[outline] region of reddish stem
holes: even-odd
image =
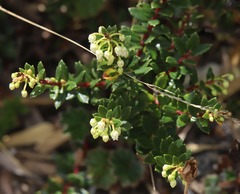
[[[64,185],[62,194],[67,194],[68,188],[72,185],[69,183],[65,183]]]
[[[183,56],[178,59],[178,64],[180,64],[184,61],[183,60],[187,59],[190,55],[192,51],[190,49],[188,52],[183,55]]]
[[[49,80],[40,80],[39,83],[43,85],[46,85],[57,86],[61,87],[62,85],[62,83],[61,82],[57,82]]]
[[[176,114],[181,115],[185,113],[179,110],[176,110]]]
[[[57,82],[49,80],[40,80],[39,83],[43,85],[45,85],[58,86],[60,87],[64,84],[61,82]],[[79,83],[78,86],[78,87],[83,88],[89,88],[90,86],[90,82],[81,82],[83,83]],[[94,86],[99,87],[104,87],[106,84],[106,82],[102,81],[100,81]]]

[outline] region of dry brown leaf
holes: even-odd
[[[31,172],[26,169],[20,162],[17,158],[15,158],[13,154],[12,154],[6,149],[2,147],[0,153],[0,166],[18,176],[32,177],[33,176]]]
[[[47,153],[51,152],[57,147],[61,145],[70,139],[70,135],[66,133],[64,133],[62,129],[56,129],[54,125],[50,123],[46,122],[42,122],[38,124],[37,124],[22,131],[6,137],[3,140],[6,146],[11,147],[24,146],[35,145],[35,149],[39,152],[42,153]]]
[[[56,173],[56,167],[55,165],[50,163],[44,162],[41,161],[41,162],[30,160],[26,160],[23,164],[28,170],[35,174],[40,175],[48,176],[52,175]]]

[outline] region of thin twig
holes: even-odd
[[[181,102],[189,106],[205,111],[209,110],[210,111],[214,111],[214,109],[213,107],[203,106],[195,104],[193,104],[184,100],[183,99],[176,96],[175,95],[173,92],[163,89],[155,85],[150,84],[137,79],[134,77],[126,73],[123,73],[127,76],[133,80],[146,86],[147,87],[155,93],[155,94],[160,95],[167,97],[171,99],[173,99],[179,102]],[[240,125],[240,120],[232,117],[228,115],[231,115],[229,111],[225,110],[219,110],[218,113],[218,115],[223,117],[226,119],[232,120],[235,123],[239,125]]]
[[[155,182],[152,169],[152,166],[149,164],[150,175],[152,184],[152,187],[154,194],[156,193],[156,189]]]
[[[211,110],[211,108],[209,107],[205,107],[195,104],[190,103],[178,97],[174,96],[174,93],[171,92],[167,90],[161,88],[155,85],[149,84],[140,80],[137,79],[128,74],[125,73],[125,75],[126,75],[135,81],[140,83],[146,86],[150,89],[156,94],[165,96],[183,103],[189,106],[191,106],[199,109],[202,110],[206,111],[207,110]],[[163,91],[160,91],[161,90]]]
[[[1,6],[0,7],[0,11],[4,11],[3,12],[16,18],[27,23],[43,30],[48,32],[61,38],[71,43],[76,45],[77,46],[94,55],[95,55],[92,51],[80,44],[75,41],[74,41],[69,38],[49,29],[36,23],[29,20],[10,11],[6,9]]]

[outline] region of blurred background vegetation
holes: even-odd
[[[0,192],[9,194],[13,193],[32,193],[38,190],[42,190],[46,193],[54,193],[57,189],[64,193],[69,182],[74,186],[74,181],[78,181],[78,187],[83,187],[91,185],[91,179],[84,178],[85,174],[75,178],[74,171],[85,170],[86,166],[82,161],[90,148],[95,148],[97,143],[88,139],[88,124],[91,113],[93,107],[73,108],[78,106],[76,102],[68,102],[59,110],[55,110],[53,102],[44,95],[37,99],[20,99],[20,91],[12,92],[8,89],[11,74],[26,63],[36,65],[41,60],[49,73],[54,75],[55,69],[60,59],[64,60],[69,66],[70,71],[74,63],[79,60],[86,64],[90,62],[92,56],[78,47],[55,36],[0,12],[0,136],[2,140],[0,156]],[[70,38],[88,47],[89,45],[87,38],[89,34],[97,30],[99,26],[120,25],[130,26],[133,22],[127,8],[137,5],[138,0],[78,0],[74,1],[62,0],[38,0],[34,1],[26,0],[0,0],[0,5],[20,15]],[[206,68],[211,66],[217,74],[232,73],[236,76],[229,88],[228,95],[219,98],[225,103],[225,108],[231,111],[234,117],[239,118],[240,114],[240,102],[239,97],[240,93],[239,76],[240,54],[240,0],[201,0],[196,11],[202,13],[202,17],[198,24],[199,33],[203,42],[213,43],[213,47],[208,53],[198,59],[197,67],[200,74],[206,72]],[[188,131],[186,137],[186,143],[197,142],[198,146],[196,151],[197,157],[200,162],[200,175],[191,187],[193,193],[234,193],[239,193],[240,177],[231,171],[240,170],[239,165],[234,164],[235,159],[239,162],[240,152],[238,148],[240,137],[240,126],[228,120],[221,129],[214,125],[211,135],[198,134],[193,130]],[[130,184],[120,180],[123,184],[112,187],[107,187],[110,193],[121,193],[132,191],[132,193],[151,193],[151,183],[148,170],[144,170],[144,179],[142,170],[134,172],[138,178],[137,185],[134,177],[122,177],[123,181],[129,180]],[[174,193],[157,174],[157,185],[165,193]],[[140,169],[136,160],[124,151],[120,153],[118,149],[113,154],[121,160],[121,153]],[[102,150],[92,150],[87,161],[88,166],[95,165],[93,155],[97,153],[107,154]],[[61,131],[57,134],[60,128],[72,132],[72,138]],[[120,145],[105,145],[105,149],[116,149]],[[224,148],[224,144],[218,145],[219,140],[231,147]],[[131,145],[121,145],[121,147],[132,148]],[[48,143],[39,143],[39,139]],[[213,173],[220,176],[208,176]],[[105,193],[99,189],[97,193]],[[109,186],[112,180],[107,180]],[[97,173],[104,174],[101,170]],[[85,193],[82,189],[79,193]],[[43,130],[44,127],[50,130]],[[111,171],[107,175],[111,176]],[[35,181],[31,180],[35,176]],[[216,146],[214,150],[212,145]]]

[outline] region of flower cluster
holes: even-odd
[[[177,183],[176,180],[178,173],[178,166],[171,165],[165,164],[162,169],[162,175],[163,177],[168,179],[169,182],[171,187],[173,188],[175,187]]]
[[[102,140],[105,142],[109,141],[110,137],[113,140],[118,140],[119,136],[121,133],[121,128],[117,123],[121,122],[117,119],[114,119],[110,120],[106,118],[103,118],[99,121],[98,121],[94,118],[93,117],[90,121],[91,129],[91,131],[90,131],[94,139],[99,138],[97,137],[102,137]]]
[[[12,81],[9,85],[10,90],[13,90],[19,88],[21,83],[24,83],[24,86],[21,92],[22,97],[24,97],[24,98],[28,96],[28,93],[26,89],[27,85],[31,88],[34,88],[38,80],[37,78],[31,69],[25,69],[27,70],[23,70],[20,72],[16,72],[11,74]]]
[[[88,38],[88,39],[90,43],[90,49],[96,56],[97,60],[100,64],[107,65],[106,69],[113,68],[120,76],[123,72],[124,60],[122,59],[127,58],[128,58],[129,54],[128,49],[124,46],[125,38],[126,40],[125,35],[122,34],[117,32],[110,32],[105,28],[101,26],[100,28],[99,26],[98,32],[90,34]]]

